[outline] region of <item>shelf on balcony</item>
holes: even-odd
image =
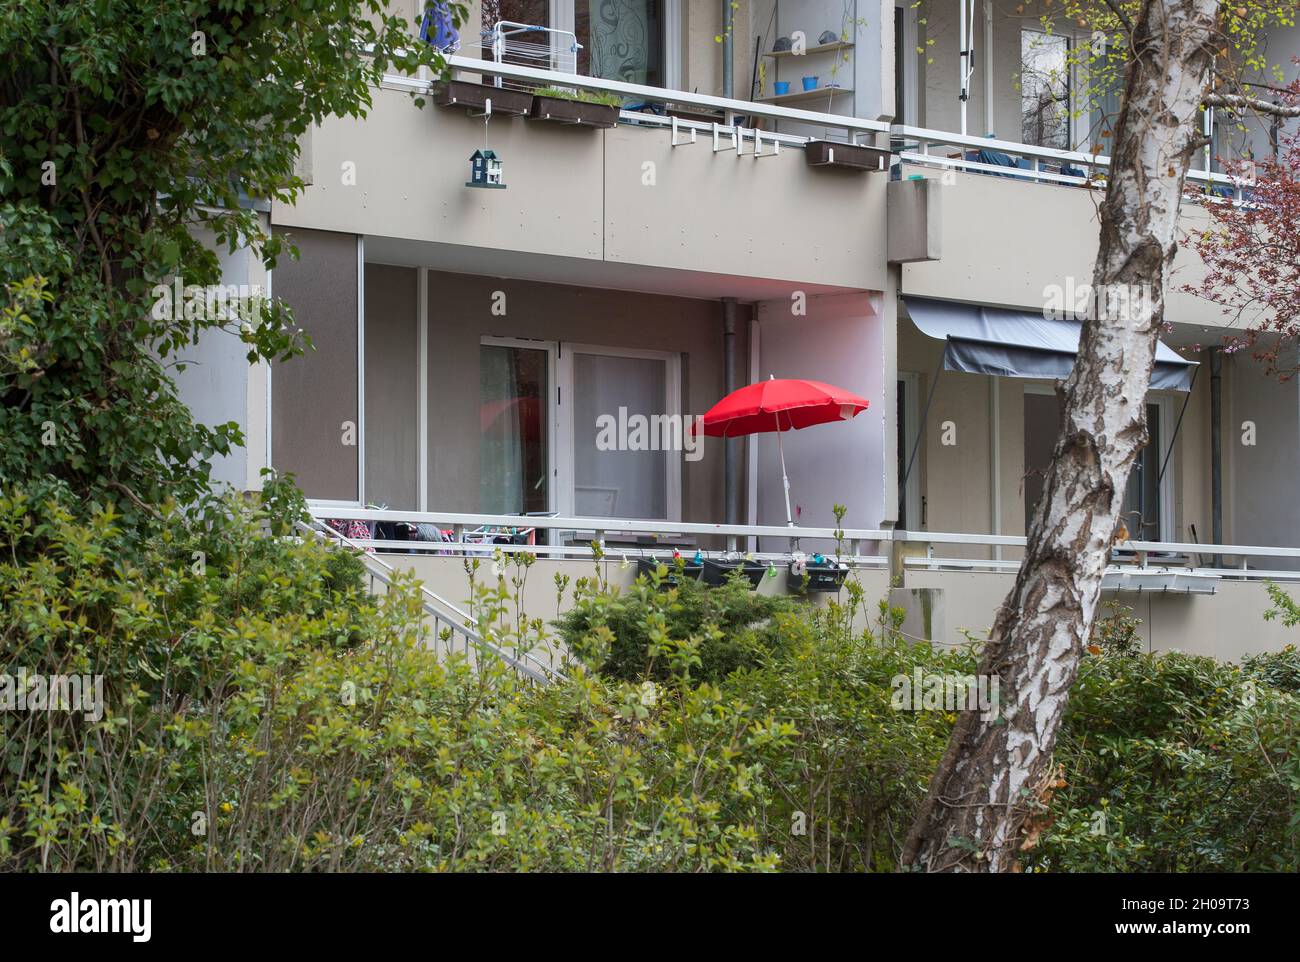
[[[827,53],[850,49],[854,47],[854,43],[850,41],[837,41],[806,48],[802,54],[796,54],[793,50],[779,51],[769,51],[762,54],[762,56],[778,59],[797,56],[809,56],[822,53]]]
[[[832,98],[838,94],[852,94],[854,90],[850,88],[825,86],[806,91],[801,90],[783,95],[777,95],[755,98],[756,102],[779,105],[796,103],[819,99]]]

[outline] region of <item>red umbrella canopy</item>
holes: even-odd
[[[844,389],[817,381],[798,379],[770,379],[741,388],[721,400],[703,416],[704,433],[709,436],[735,436],[800,429],[816,424],[848,420],[869,406],[867,400]]]

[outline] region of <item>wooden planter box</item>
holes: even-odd
[[[703,579],[706,584],[712,586],[718,586],[723,584],[733,571],[741,571],[748,580],[751,588],[757,588],[767,570],[765,565],[756,561],[732,561],[709,559],[705,559],[703,566]]]
[[[830,167],[861,171],[888,171],[893,157],[891,151],[875,147],[827,141],[810,141],[805,148],[805,157],[807,165],[811,167]]]
[[[620,108],[616,106],[545,96],[534,96],[531,113],[533,118],[574,126],[602,128],[612,128],[617,124]]]
[[[446,107],[457,107],[481,113],[485,109],[487,101],[491,100],[493,114],[524,116],[531,112],[533,97],[532,92],[463,81],[439,81],[434,87],[432,98],[436,105]]]

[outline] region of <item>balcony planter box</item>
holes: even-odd
[[[546,96],[533,96],[531,116],[536,119],[545,120],[567,125],[600,128],[611,128],[617,125],[620,111],[619,107],[591,102]]]
[[[831,167],[862,171],[888,171],[893,157],[891,151],[875,147],[828,141],[810,141],[805,148],[805,160],[809,167]]]
[[[719,586],[723,584],[733,571],[741,571],[750,584],[751,589],[757,588],[767,570],[766,566],[756,561],[705,559],[703,565],[703,579],[706,584],[712,586]]]
[[[848,572],[848,565],[827,560],[821,564],[808,563],[806,572],[807,584],[804,583],[804,575],[795,573],[793,566],[787,571],[787,588],[794,593],[811,592],[834,592],[840,590]]]
[[[532,107],[533,96],[531,92],[464,81],[440,81],[434,86],[432,98],[436,105],[446,107],[457,107],[478,112],[485,110],[487,100],[491,100],[493,114],[520,116],[528,115]]]
[[[667,590],[677,586],[680,578],[699,580],[704,570],[704,565],[694,563],[689,560],[685,561],[684,568],[680,569],[671,559],[644,558],[637,558],[638,575],[644,575],[649,579],[655,572],[659,564],[664,564],[667,569],[667,573],[660,583],[660,590]]]

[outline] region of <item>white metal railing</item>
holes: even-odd
[[[482,637],[471,615],[420,584],[421,605],[431,628],[431,634],[435,644],[445,640],[448,652],[454,653],[458,640],[465,655],[490,656],[499,659],[523,678],[541,684],[549,684],[563,680],[563,675],[553,667],[526,651],[511,652]],[[358,551],[365,567],[369,581],[368,590],[374,595],[376,582],[391,588],[396,571],[392,566],[364,550],[365,542],[347,538],[323,524],[311,525],[300,523],[296,526],[301,534],[315,539],[331,541]]]
[[[364,508],[312,503],[311,514],[320,522],[328,519],[432,525],[453,532],[453,541],[412,541],[377,539],[351,539],[356,545],[386,550],[428,554],[487,555],[499,549],[506,553],[526,552],[548,557],[591,559],[595,552],[594,544],[613,559],[662,558],[677,547],[690,554],[696,547],[679,544],[684,537],[715,536],[736,544],[730,549],[699,549],[707,556],[739,552],[740,539],[760,538],[781,539],[791,544],[790,550],[780,552],[744,551],[746,555],[760,561],[788,560],[801,542],[814,542],[842,561],[856,567],[884,567],[888,557],[867,549],[889,540],[890,532],[879,529],[846,529],[716,524],[712,523],[626,520],[617,518],[557,517],[407,511]],[[472,530],[479,529],[534,529],[568,537],[569,544],[502,544],[470,540]],[[664,543],[609,545],[611,538],[642,535],[664,537]],[[839,553],[831,550],[838,543]]]
[[[725,125],[732,126],[735,117],[758,117],[778,121],[796,122],[842,130],[852,139],[859,135],[869,136],[889,132],[891,126],[887,122],[722,97],[537,68],[525,65],[504,63],[456,55],[445,58],[454,75],[475,74],[498,78],[615,94],[631,101],[652,103],[719,112],[725,115]],[[386,75],[383,84],[396,88],[427,92],[433,81],[402,75]],[[623,111],[623,120],[638,120],[644,116],[636,112]],[[804,143],[813,138],[784,135],[792,143]]]
[[[1300,580],[1300,570],[1251,568],[1250,559],[1294,559],[1300,563],[1300,548],[1277,546],[1258,546],[1148,541],[1119,541],[1112,552],[1112,559],[1127,562],[1108,566],[1108,574],[1140,572],[1180,573],[1226,580]],[[1026,537],[934,532],[911,532],[899,530],[891,533],[894,541],[926,544],[927,555],[904,558],[904,567],[935,570],[951,569],[1014,571],[1020,566],[1016,560],[945,557],[936,554],[935,545],[953,545],[996,548],[1026,546]],[[1235,558],[1236,565],[1187,564],[1185,556],[1195,556],[1203,562],[1207,559]]]
[[[1027,544],[1024,536],[902,530],[753,525],[579,517],[558,517],[388,510],[313,503],[310,508],[314,518],[433,525],[453,532],[453,541],[400,541],[377,539],[354,539],[355,544],[389,550],[425,553],[488,554],[499,549],[506,553],[527,552],[549,557],[591,559],[597,549],[615,561],[621,556],[661,557],[678,547],[685,553],[696,549],[680,545],[683,538],[705,536],[723,540],[734,547],[701,549],[707,557],[727,553],[743,542],[761,538],[784,541],[790,546],[784,551],[746,552],[757,560],[787,560],[809,542],[852,566],[865,567],[886,566],[892,544],[925,545],[925,555],[902,558],[904,568],[962,568],[1001,571],[1015,570],[1020,562],[1010,559],[949,557],[936,552],[946,545],[989,549],[995,555],[1000,548],[1022,548]],[[1172,569],[1211,572],[1228,579],[1300,579],[1300,572],[1250,567],[1251,559],[1293,559],[1300,564],[1300,548],[1286,547],[1129,540],[1115,545],[1113,571]],[[569,535],[569,544],[494,544],[466,539],[469,532],[480,529],[533,529]],[[664,539],[662,544],[611,546],[608,542],[619,535],[653,535]],[[1202,563],[1191,565],[1185,556],[1196,556]],[[1222,564],[1224,558],[1234,559],[1235,565]],[[1205,564],[1205,559],[1216,559],[1218,564]]]
[[[903,125],[892,125],[891,135],[906,142],[898,154],[900,162],[999,175],[1044,182],[1081,185],[1096,177],[1104,177],[1111,160],[1108,155],[1058,149]],[[1243,185],[1241,180],[1226,174],[1193,169],[1188,171],[1188,179],[1208,187],[1216,185],[1240,189]],[[1025,160],[1030,165],[1026,168],[983,163],[968,158],[968,152],[986,150]],[[1060,173],[1063,166],[1083,169],[1084,176]],[[945,151],[956,147],[957,157],[948,156]]]

